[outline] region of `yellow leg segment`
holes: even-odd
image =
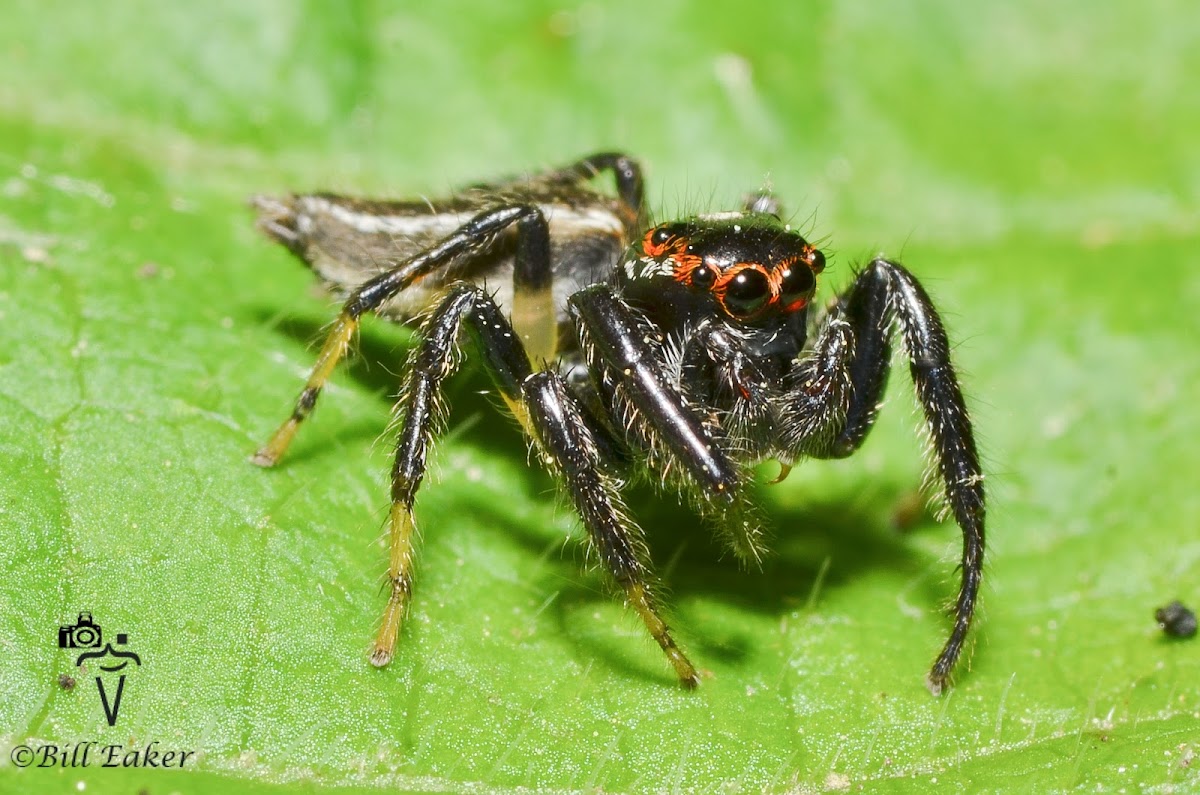
[[[336,321],[323,346],[304,389],[301,393],[292,414],[275,432],[266,445],[259,449],[251,459],[252,463],[264,467],[273,466],[286,451],[295,435],[299,425],[310,413],[321,390],[339,361],[344,357],[352,338],[358,327],[358,320],[343,312]]]
[[[519,289],[515,290],[513,298],[512,321],[513,327],[523,343],[530,362],[535,369],[542,369],[541,364],[553,360],[558,350],[557,341],[558,325],[552,289],[548,288],[528,291]]]
[[[513,417],[518,421],[527,437],[536,439],[537,438],[531,425],[529,415],[523,404],[517,402],[502,393],[500,394]]]
[[[389,518],[389,535],[390,553],[387,579],[389,586],[389,598],[383,614],[383,619],[370,656],[371,665],[383,668],[391,662],[399,633],[411,594],[413,559],[413,544],[415,529],[412,514],[408,506],[397,501],[392,506]]]
[[[668,658],[684,688],[693,689],[699,685],[699,677],[693,665],[675,643],[666,624],[662,620],[650,599],[645,586],[640,583],[626,585],[626,595],[629,602],[642,619],[650,633]]]

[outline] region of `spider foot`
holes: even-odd
[[[370,657],[371,664],[376,667],[385,667],[393,658],[397,639],[411,595],[412,585],[411,575],[413,550],[412,545],[415,529],[410,506],[401,500],[393,503],[389,518],[389,534],[390,556],[387,578],[389,597]]]
[[[675,671],[683,688],[691,690],[699,686],[699,676],[695,668],[685,654],[676,644],[670,633],[669,629],[658,613],[650,598],[646,588],[642,583],[628,585],[626,593],[630,604],[638,613],[652,636],[662,649]]]
[[[257,466],[265,468],[273,467],[286,450],[294,437],[299,426],[299,420],[293,416],[288,418],[276,431],[268,442],[250,457],[250,462]]]

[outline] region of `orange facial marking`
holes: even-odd
[[[671,256],[674,269],[673,276],[676,281],[686,284],[691,284],[693,273],[700,268],[705,267],[702,257],[692,254],[680,253]]]
[[[642,248],[646,255],[653,258],[658,258],[665,255],[675,239],[674,237],[669,237],[662,244],[655,243],[654,239],[659,230],[655,229],[651,229],[645,235],[642,242]]]
[[[805,267],[812,271],[814,276],[824,268],[824,262],[818,255],[815,249],[810,246],[805,250],[801,256],[782,260],[771,270],[772,304],[780,304],[783,299],[783,281],[788,272],[797,267]],[[807,307],[811,295],[797,298],[786,304],[781,304],[781,312],[792,313]]]
[[[767,274],[768,280],[771,288],[772,298],[772,303],[776,302],[782,291],[783,278],[785,274],[796,261],[795,258],[780,260]]]
[[[772,293],[777,293],[777,288],[776,284],[772,282],[772,274],[760,264],[744,262],[742,263],[737,263],[727,269],[719,276],[717,281],[713,288],[714,292],[723,294],[735,277],[745,270],[756,270],[763,274],[772,285]]]
[[[688,253],[689,240],[686,236],[674,235],[668,237],[660,243],[654,241],[659,229],[652,229],[643,237],[642,248],[647,257],[671,263],[674,279],[685,284],[690,282],[692,273],[703,264],[703,258],[699,255]]]

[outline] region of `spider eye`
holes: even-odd
[[[823,271],[826,265],[825,257],[821,251],[813,248],[807,259],[809,266],[815,274]]]
[[[814,288],[816,281],[812,270],[808,267],[798,263],[787,268],[781,273],[780,292],[780,301],[784,307],[790,307],[797,302],[805,300]]]
[[[724,305],[732,315],[745,317],[755,314],[767,303],[770,297],[770,287],[766,274],[755,268],[744,268],[735,275],[726,287],[724,294]]]
[[[651,244],[657,247],[665,245],[672,236],[665,228],[659,228],[654,231],[651,236],[650,239]]]
[[[691,272],[689,281],[692,286],[697,288],[706,290],[712,287],[716,281],[717,275],[712,268],[705,266],[701,266],[696,268]]]

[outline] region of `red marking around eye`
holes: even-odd
[[[728,285],[738,274],[747,269],[761,271],[766,277],[770,284],[773,275],[760,265],[756,263],[737,263],[725,270],[719,277],[713,289],[713,292],[718,292],[723,294]],[[772,284],[772,286],[772,293],[778,292]]]
[[[654,239],[660,229],[651,229],[645,235],[642,242],[643,252],[649,257],[656,259],[667,257],[674,259],[685,252],[690,242],[687,237],[678,235],[669,235],[662,244],[655,244]]]
[[[784,273],[792,267],[801,264],[812,269],[811,262],[814,250],[810,248],[805,253],[803,258],[793,258],[781,261],[774,267],[768,275],[770,279],[772,291],[771,305],[778,303],[782,293],[782,285]],[[808,305],[810,299],[806,296],[781,307],[783,312],[790,313],[798,311]],[[821,272],[814,269],[814,273]]]
[[[711,290],[723,310],[733,318],[734,314],[727,308],[725,302],[725,293],[728,286],[738,274],[747,269],[756,270],[764,274],[770,286],[770,295],[766,303],[759,310],[749,317],[756,317],[769,310],[777,300],[779,292],[778,287],[778,279],[762,265],[757,263],[737,263],[721,273]]]
[[[643,239],[642,246],[643,250],[647,256],[654,258],[660,257],[664,255],[675,238],[668,238],[662,245],[656,245],[653,241],[658,229],[650,229],[645,235]]]
[[[679,253],[671,256],[671,258],[674,268],[673,276],[676,281],[690,285],[693,273],[698,269],[704,267],[703,257],[693,254]]]
[[[645,235],[642,242],[642,251],[649,257],[659,261],[671,263],[673,279],[686,284],[690,282],[692,273],[699,267],[703,266],[703,257],[687,252],[690,242],[687,237],[678,235],[670,236],[662,244],[656,244],[653,239],[659,230],[651,229]]]
[[[770,303],[776,303],[782,291],[782,283],[784,274],[795,260],[783,260],[777,264],[766,273],[771,291],[771,299]]]

